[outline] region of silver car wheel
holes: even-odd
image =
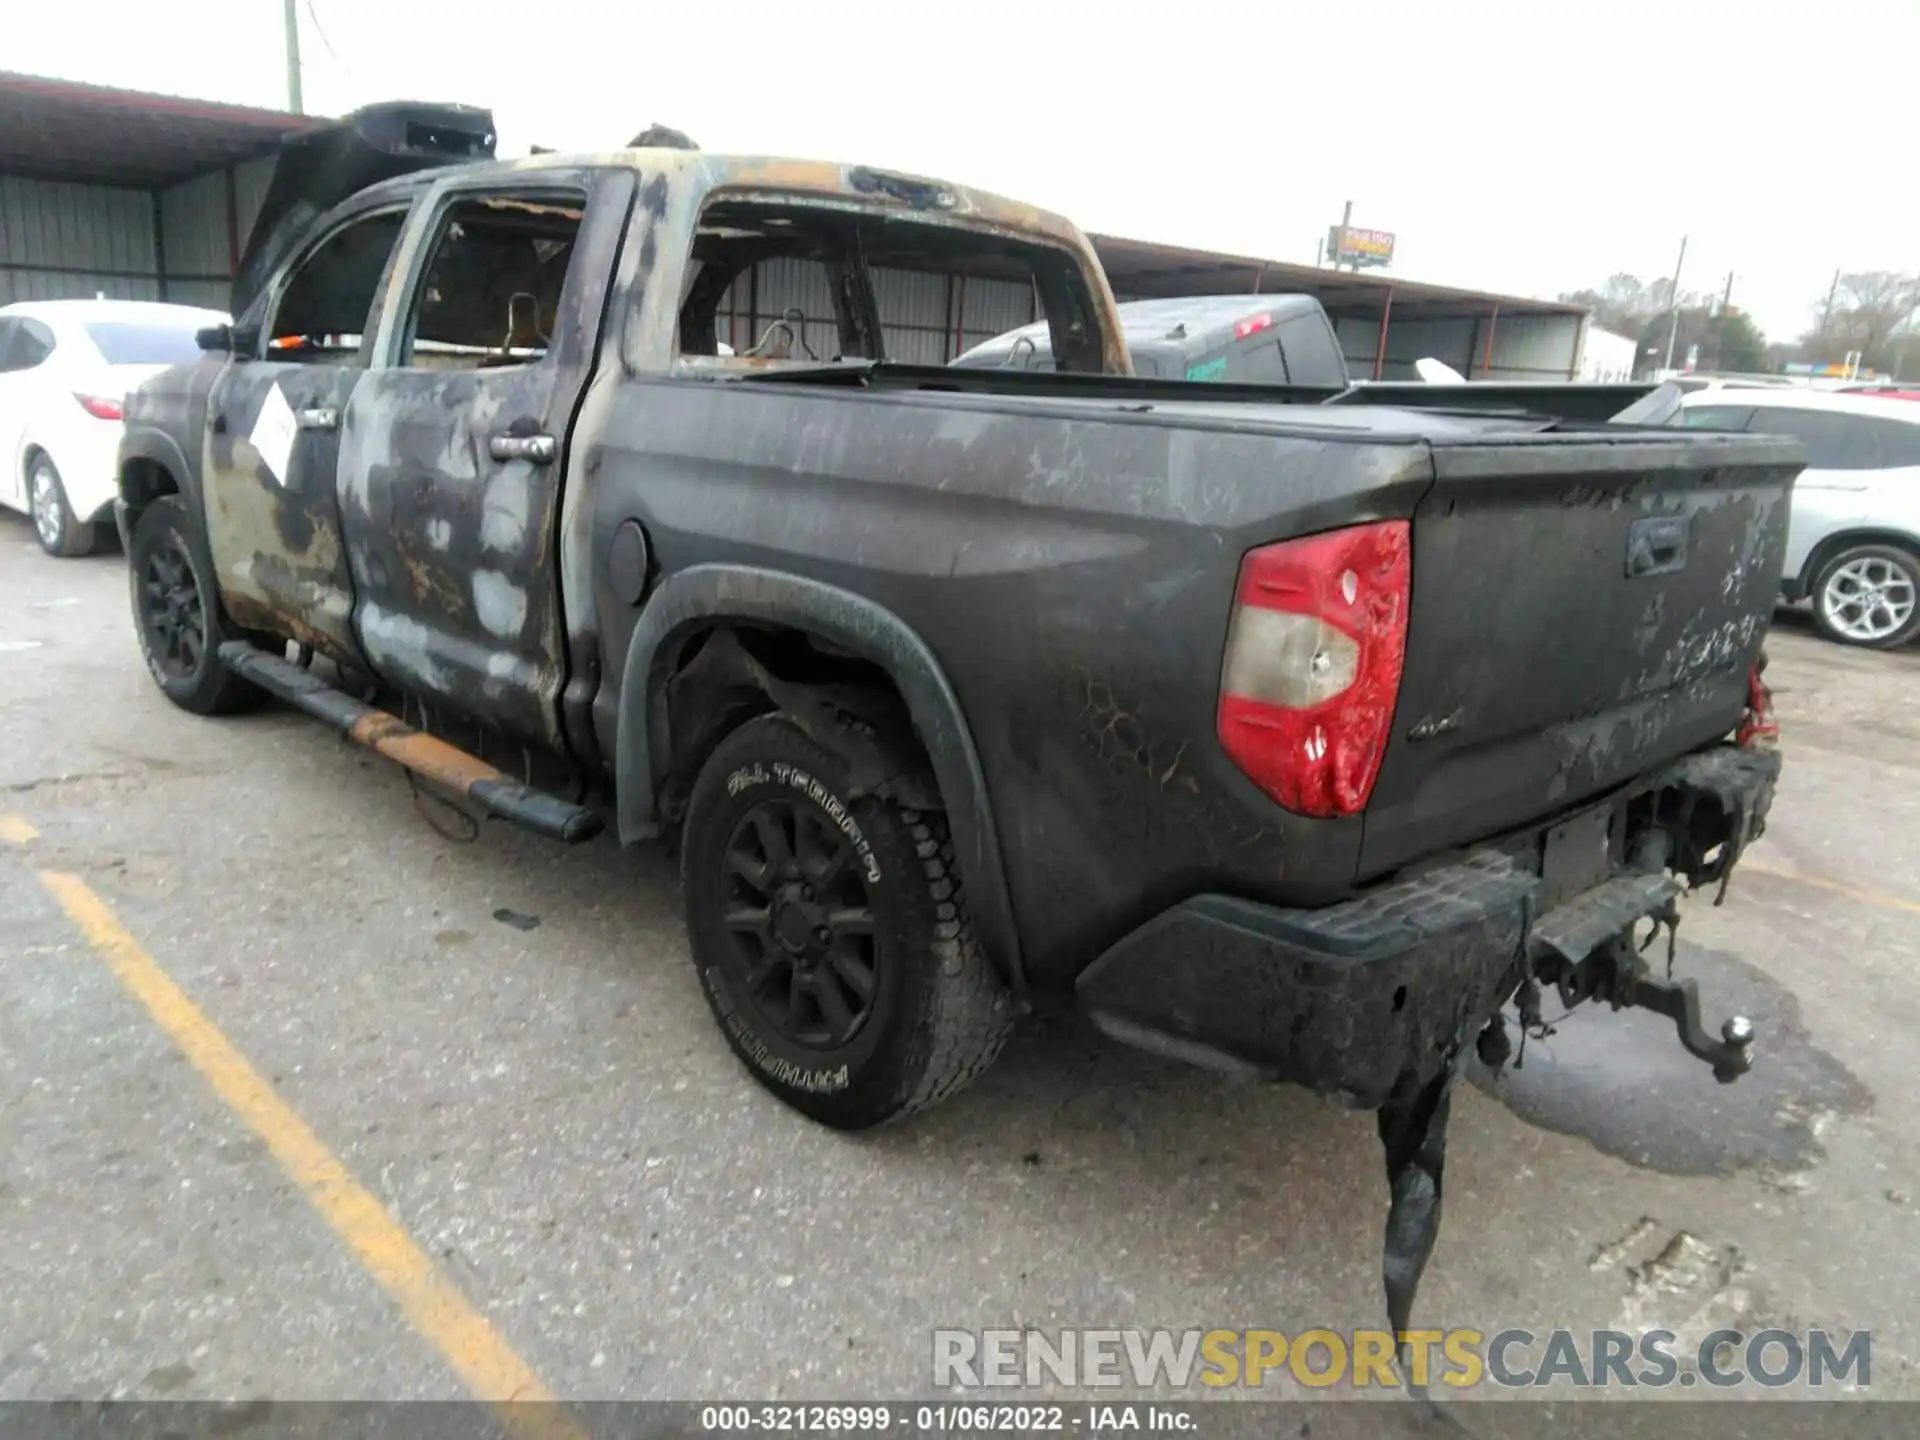
[[[1891,559],[1868,554],[1836,568],[1827,579],[1819,601],[1832,627],[1850,639],[1869,643],[1885,639],[1899,631],[1912,617],[1916,603],[1915,576]]]
[[[43,462],[35,465],[29,476],[31,514],[43,546],[50,551],[57,550],[61,540],[64,520],[60,495],[49,468]]]

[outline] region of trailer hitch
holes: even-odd
[[[1551,952],[1536,965],[1537,978],[1556,987],[1561,1002],[1569,1008],[1588,1000],[1603,1000],[1615,1010],[1639,1008],[1673,1020],[1680,1043],[1687,1052],[1710,1065],[1717,1080],[1729,1084],[1751,1069],[1757,1030],[1748,1016],[1734,1015],[1723,1022],[1717,1041],[1702,1022],[1698,989],[1693,980],[1671,980],[1671,958],[1666,979],[1655,978],[1640,948],[1623,934],[1594,949],[1577,962],[1568,962],[1563,954]],[[1670,936],[1677,916],[1670,910],[1662,919]]]
[[[1673,1019],[1681,1045],[1691,1054],[1710,1065],[1717,1081],[1731,1083],[1751,1069],[1756,1031],[1750,1019],[1736,1014],[1722,1023],[1720,1039],[1716,1041],[1707,1032],[1701,1020],[1697,987],[1693,981],[1659,981],[1643,973],[1630,980],[1622,1007],[1641,1008]]]

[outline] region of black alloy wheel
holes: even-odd
[[[141,617],[148,641],[148,653],[169,679],[190,681],[199,671],[208,648],[206,607],[189,557],[177,535],[169,535],[146,555],[138,582],[142,593]]]
[[[266,693],[231,670],[218,654],[224,640],[238,638],[272,650],[274,638],[235,628],[224,613],[199,521],[179,495],[170,494],[151,501],[134,522],[128,549],[128,579],[136,632],[144,657],[155,682],[174,704],[199,715],[215,715],[253,708],[266,700]]]
[[[735,978],[757,1013],[786,1039],[812,1050],[835,1050],[850,1042],[869,1018],[880,982],[874,910],[858,871],[853,844],[809,803],[782,796],[762,800],[735,823],[724,852],[725,924],[734,942]]]

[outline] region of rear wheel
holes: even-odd
[[[132,606],[141,648],[152,677],[171,701],[194,714],[213,715],[249,708],[264,699],[264,693],[227,668],[217,650],[226,639],[249,638],[232,629],[221,614],[206,548],[181,498],[170,495],[151,502],[134,527],[128,558]]]
[[[1812,588],[1813,615],[1822,633],[1838,643],[1874,648],[1892,648],[1908,642],[1920,629],[1920,557],[1899,547],[1882,544],[1864,544],[1847,547],[1829,558],[1822,566]]]
[[[50,458],[39,454],[29,468],[27,482],[29,509],[40,545],[50,555],[65,558],[84,556],[95,547],[95,530],[93,525],[76,517],[70,506],[57,470]]]
[[[762,1085],[794,1108],[837,1129],[861,1129],[903,1116],[956,1092],[985,1070],[1000,1049],[1012,1021],[1008,992],[974,939],[942,815],[907,809],[873,795],[849,800],[847,764],[779,714],[751,721],[724,740],[701,771],[690,798],[682,854],[690,942],[704,991],[730,1045]]]

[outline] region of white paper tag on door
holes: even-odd
[[[268,389],[249,439],[274,482],[284,488],[287,482],[292,451],[298,437],[298,425],[292,409],[277,383]]]

